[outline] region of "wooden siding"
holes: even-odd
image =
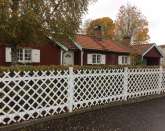
[[[144,57],[152,57],[161,58],[161,55],[155,47],[153,48],[148,52],[147,51],[147,55],[146,53]]]
[[[118,63],[118,56],[123,55],[130,55],[126,53],[120,53],[106,52],[100,51],[88,50],[84,50],[83,61],[84,61],[84,65],[87,65],[87,54],[97,53],[106,55],[106,64],[113,65],[117,65]],[[80,59],[81,61],[81,56]]]
[[[77,65],[81,65],[81,51],[77,50],[75,51],[74,52],[74,64]]]
[[[161,55],[155,47],[153,48],[148,52],[146,52],[148,53],[144,55],[144,59],[145,59],[147,65],[160,65],[160,60],[162,56]]]
[[[36,45],[30,44],[25,46],[21,46],[25,48],[39,49],[40,51],[40,63],[30,63],[30,65],[60,65],[60,57],[61,55],[60,50],[61,50],[59,46],[58,48],[58,46],[51,43],[48,43],[44,44]],[[5,62],[5,46],[0,46],[0,65],[3,66],[7,66],[12,64],[10,63]]]

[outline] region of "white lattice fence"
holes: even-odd
[[[37,71],[6,72],[0,73],[0,107],[1,105],[0,114],[0,123],[1,125],[24,121],[62,113],[67,112],[71,112],[78,109],[118,101],[130,99],[132,98],[165,92],[165,70],[161,68],[126,68],[121,67],[119,68],[91,69],[75,69],[71,68],[67,70],[59,70]]]
[[[74,109],[84,108],[87,107],[95,105],[103,104],[112,102],[113,101],[122,100],[123,98],[123,93],[124,75],[124,69],[122,68],[117,68],[113,69],[96,69],[90,70],[84,69],[78,70],[75,72],[74,79]]]
[[[160,69],[158,68],[132,68],[134,69],[129,69],[128,72],[128,91],[127,89],[128,96],[129,98],[133,98],[136,97],[149,95],[159,93],[160,89],[159,85],[160,75]]]
[[[161,82],[162,86],[162,92],[165,92],[165,68],[163,68],[162,73],[162,84]]]
[[[52,115],[59,113],[65,112],[67,111],[68,89],[68,70],[62,70],[60,71],[43,71],[15,72],[5,72],[1,74],[1,79],[0,77],[1,85],[0,83],[1,89],[1,102],[0,123],[7,124],[15,122],[19,122],[25,120],[26,120],[43,117],[43,116]]]

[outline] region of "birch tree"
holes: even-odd
[[[12,61],[13,63],[17,63],[17,47],[21,45],[21,44],[30,43],[39,43],[44,40],[46,40],[45,38],[47,37],[56,38],[60,35],[68,36],[66,35],[74,36],[74,34],[78,31],[81,20],[82,15],[87,11],[88,4],[94,0],[0,0],[0,39],[1,43],[5,43],[9,44],[12,48]]]
[[[148,22],[146,18],[137,7],[133,6],[132,6],[129,4],[125,5],[127,6],[121,6],[121,7],[118,14],[115,27],[115,39],[117,40],[121,40],[126,37],[131,39],[131,41],[132,43],[137,42],[138,43],[143,42],[148,40],[149,38],[148,32],[149,32],[148,26]]]

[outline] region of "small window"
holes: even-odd
[[[25,49],[25,55],[24,53],[25,57],[25,61],[31,61],[32,56],[32,52],[31,49]]]
[[[128,62],[128,57],[126,56],[122,56],[122,64],[127,64]]]
[[[92,64],[101,64],[101,54],[93,54],[92,57]]]
[[[119,64],[125,65],[130,64],[129,57],[130,56],[119,56]]]
[[[21,62],[23,61],[23,49],[21,47],[19,50],[18,48],[17,55],[18,61]]]
[[[97,63],[101,64],[101,55],[98,55],[97,58]]]
[[[32,50],[30,49],[19,48],[17,52],[18,62],[25,63],[27,63],[31,62],[32,56]]]
[[[95,64],[97,63],[97,55],[92,55],[92,63]]]

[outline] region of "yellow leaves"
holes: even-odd
[[[145,41],[150,38],[148,34],[149,30],[148,28],[145,28],[143,29],[138,32],[137,31],[136,38],[137,40],[141,41]]]
[[[108,17],[102,17],[104,18],[100,18],[92,21],[87,25],[86,29],[86,33],[89,35],[94,35],[94,28],[99,25],[100,26],[102,26],[103,33],[103,37],[106,38],[110,38],[110,40],[113,36],[115,25],[112,19]]]
[[[148,31],[149,32],[148,26],[148,22],[146,18],[142,13],[136,6],[132,6],[129,4],[125,6],[123,6],[120,8],[116,22],[115,31],[115,37],[117,40],[121,40],[125,37],[130,37],[134,42],[137,41],[145,41],[149,39]]]

